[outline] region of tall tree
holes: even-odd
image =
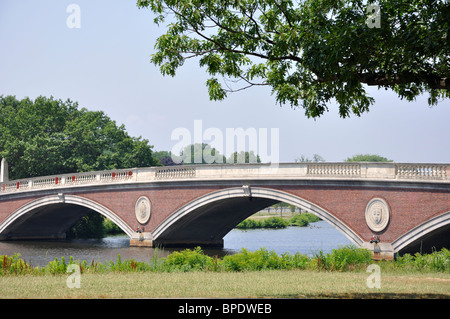
[[[294,162],[325,162],[325,159],[321,156],[317,154],[313,154],[313,159],[310,159],[302,154],[300,157],[295,158]]]
[[[270,86],[279,104],[289,104],[294,108],[303,107],[307,116],[315,118],[324,114],[333,98],[338,104],[340,116],[360,115],[368,110],[375,100],[366,93],[366,85],[393,90],[402,99],[410,101],[427,91],[429,95],[428,103],[435,106],[441,98],[450,98],[450,2],[445,0],[299,0],[138,0],[138,8],[149,8],[156,14],[155,23],[163,24],[167,21],[168,31],[157,39],[151,61],[160,67],[161,74],[173,76],[186,60],[199,57],[199,63],[212,76],[207,82],[210,99],[223,100],[228,93],[260,85]],[[379,16],[372,16],[375,9]]]
[[[254,151],[249,151],[251,152],[245,151],[236,152],[238,151],[234,152],[228,157],[227,162],[229,164],[234,164],[255,163],[261,163],[261,161],[260,156],[254,153]]]
[[[101,111],[89,111],[84,108],[78,110],[78,104],[69,100],[65,102],[40,96],[34,100],[27,98],[19,100],[12,96],[0,96],[0,157],[5,157],[9,164],[9,178],[15,179],[64,173],[137,167],[153,166],[156,162],[152,155],[152,146],[148,144],[148,140],[129,136],[123,125],[119,126]]]
[[[346,162],[392,162],[392,160],[390,160],[385,157],[375,154],[358,154],[356,155],[355,155],[346,159]]]
[[[169,151],[155,151],[153,155],[155,159],[159,161],[159,165],[165,166],[169,166],[178,165],[178,164],[174,162],[172,158],[173,156],[171,152]]]
[[[196,144],[191,144],[184,147],[179,156],[172,154],[172,158],[175,163],[180,164],[180,163],[189,165],[194,164],[221,164],[226,162],[225,156],[221,154],[219,150],[206,143],[194,143]]]

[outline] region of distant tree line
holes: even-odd
[[[152,147],[147,140],[140,137],[131,137],[126,131],[123,125],[119,126],[101,111],[89,111],[84,108],[79,109],[77,103],[69,100],[64,102],[53,98],[39,97],[34,100],[27,98],[19,100],[12,96],[0,96],[0,156],[7,159],[9,166],[9,179],[17,179],[40,176],[88,171],[153,166],[159,162],[153,157]]]
[[[77,102],[56,100],[52,97],[48,98],[40,96],[34,100],[27,98],[19,100],[12,96],[0,96],[0,157],[6,158],[8,162],[10,179],[17,179],[40,176],[99,170],[106,170],[136,167],[145,167],[159,165],[158,160],[154,158],[152,147],[146,139],[131,137],[126,131],[123,125],[119,126],[101,111],[89,111],[84,108],[79,109]],[[90,212],[69,229],[66,235],[70,238],[87,237],[91,238],[102,237],[106,234],[121,233],[120,229],[102,216],[96,212]]]
[[[385,157],[375,154],[357,154],[350,157],[349,157],[344,161],[349,162],[393,162],[393,160],[388,159]],[[301,155],[301,156],[294,159],[295,162],[325,162],[325,159],[321,156],[317,154],[313,154],[313,158],[311,159],[304,155]]]
[[[178,165],[201,164],[218,164],[249,163],[261,163],[260,156],[254,153],[254,151],[246,151],[234,152],[228,157],[220,153],[220,151],[206,143],[194,143],[196,144],[191,144],[184,147],[180,154],[174,154],[169,151],[159,151],[154,153],[154,155],[161,165],[166,166]]]

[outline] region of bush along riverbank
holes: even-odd
[[[357,248],[351,245],[335,249],[331,252],[326,254],[320,252],[311,257],[298,253],[294,254],[286,253],[280,255],[263,248],[253,252],[244,249],[240,252],[232,255],[228,255],[221,258],[205,255],[201,248],[189,249],[172,253],[166,257],[158,257],[156,252],[151,262],[142,262],[131,259],[122,261],[119,254],[117,260],[101,263],[93,261],[89,263],[85,261],[74,261],[71,256],[67,262],[64,257],[51,261],[46,267],[35,267],[21,259],[19,255],[9,256],[0,256],[0,276],[30,274],[34,275],[63,274],[67,273],[69,265],[73,264],[77,265],[82,273],[135,272],[139,271],[158,272],[182,272],[197,271],[230,272],[297,269],[302,270],[333,271],[364,271],[368,265],[373,264],[371,252],[365,249]],[[411,255],[407,254],[392,261],[381,261],[377,263],[383,270],[396,270],[412,272],[437,272],[450,273],[450,251],[445,249],[424,255],[419,254]]]
[[[320,218],[310,213],[304,213],[295,215],[290,218],[275,217],[261,218],[262,219],[250,218],[246,219],[240,223],[235,227],[238,229],[247,229],[270,228],[285,228],[289,226],[294,226],[305,227],[314,222],[320,221]]]

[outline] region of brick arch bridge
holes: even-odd
[[[312,213],[330,223],[357,246],[369,248],[382,257],[389,258],[398,252],[430,247],[450,247],[450,164],[350,163],[283,163],[278,164],[207,165],[189,166],[156,167],[47,176],[9,182],[6,175],[0,183],[0,240],[64,238],[67,230],[82,216],[93,210],[111,219],[130,237],[130,245],[149,246],[223,245],[223,237],[240,222],[257,211],[281,201],[294,205]],[[379,243],[370,243],[372,236],[379,237]]]

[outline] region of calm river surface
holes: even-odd
[[[350,244],[349,240],[332,226],[323,220],[306,227],[290,227],[283,229],[272,230],[268,229],[244,230],[234,229],[224,237],[224,249],[204,249],[205,254],[222,256],[238,252],[243,248],[254,251],[264,247],[268,250],[272,250],[280,254],[287,252],[294,254],[298,252],[311,255],[319,251],[326,253],[335,248]],[[67,262],[70,256],[75,260],[80,260],[102,262],[111,260],[116,261],[119,254],[122,260],[129,259],[149,262],[155,252],[154,248],[129,247],[129,239],[126,235],[99,239],[82,239],[66,241],[20,241],[0,242],[0,254],[12,255],[18,253],[26,262],[31,262],[32,266],[45,266],[50,261],[64,256]],[[157,256],[162,257],[178,249],[157,249]]]

